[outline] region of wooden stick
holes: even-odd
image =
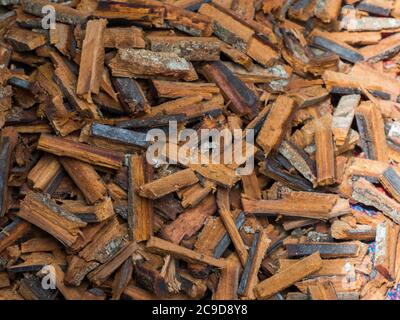
[[[236,255],[232,255],[226,259],[226,263],[225,267],[221,271],[221,273],[217,288],[212,298],[214,300],[237,300],[237,290],[239,279],[239,274],[241,266],[239,260]]]
[[[366,154],[367,158],[384,162],[387,162],[388,159],[387,148],[384,130],[384,124],[382,116],[377,106],[370,102],[362,102],[356,110],[356,114],[357,124],[358,125],[361,138],[361,143],[363,150]]]
[[[97,203],[93,206],[87,206],[84,202],[78,201],[67,201],[69,202],[63,201],[65,202],[61,206],[78,217],[83,221],[89,223],[96,223],[104,221],[110,218],[115,215],[115,210],[114,212],[113,204],[110,197],[105,197],[102,201]]]
[[[229,194],[227,189],[219,188],[217,192],[217,203],[220,215],[220,216],[231,239],[235,247],[239,259],[243,266],[245,266],[248,258],[248,253],[240,234],[236,226],[231,214],[230,209]]]
[[[215,61],[219,60],[221,43],[218,39],[210,37],[198,37],[154,36],[150,35],[147,38],[150,43],[150,50],[157,52],[168,52],[175,53],[179,56],[189,61]]]
[[[254,293],[254,289],[258,282],[258,275],[260,267],[268,248],[271,242],[265,229],[261,231],[257,231],[254,237],[253,244],[249,254],[249,258],[242,274],[242,277],[239,286],[238,294],[247,298],[251,299],[255,299]]]
[[[183,247],[161,239],[156,237],[151,237],[147,243],[145,248],[164,254],[170,254],[175,257],[182,260],[193,263],[204,263],[216,267],[220,268],[224,268],[226,262],[222,259],[216,259],[212,257],[203,255],[203,254],[187,249]]]
[[[129,232],[130,238],[137,242],[146,241],[152,236],[153,220],[153,212],[151,203],[149,200],[142,197],[137,194],[140,187],[146,183],[145,168],[146,165],[144,157],[139,155],[132,155],[129,159],[128,165],[129,171],[128,203],[128,222],[130,233]]]
[[[83,126],[82,122],[78,119],[76,114],[71,112],[67,110],[62,100],[61,96],[55,96],[50,102],[46,104],[45,113],[55,131],[62,136],[66,136],[73,132],[78,130],[82,128]]]
[[[193,83],[179,82],[159,80],[152,80],[152,85],[153,85],[158,97],[171,98],[177,98],[189,96],[193,96],[200,95],[204,97],[213,96],[211,95],[220,93],[220,89],[214,84],[204,83]]]
[[[0,233],[0,253],[1,253],[20,238],[26,234],[31,228],[31,224],[21,219],[17,218],[12,222],[5,227]]]
[[[56,17],[56,21],[69,24],[81,24],[86,20],[87,16],[86,14],[68,6],[65,6],[54,2],[54,10],[59,13]],[[22,3],[24,11],[30,14],[42,17],[46,15],[46,10],[42,10],[44,6],[48,5],[48,2],[45,0],[23,0]]]
[[[114,142],[125,145],[128,145],[139,148],[145,148],[149,146],[149,142],[146,139],[146,135],[145,133],[128,130],[123,129],[94,122],[96,123],[92,124],[90,132],[90,136],[97,138]]]
[[[104,47],[107,48],[143,48],[144,50],[146,44],[144,37],[144,32],[139,28],[133,26],[129,27],[117,27],[107,28],[104,33]]]
[[[314,284],[316,285],[311,285],[308,287],[310,294],[312,300],[338,300],[337,294],[332,282],[328,281],[321,281]]]
[[[372,206],[376,208],[397,223],[400,223],[400,205],[396,201],[377,190],[374,185],[369,182],[363,178],[361,178],[353,183],[353,189],[352,196],[355,200],[368,206]]]
[[[336,145],[343,145],[345,142],[349,133],[352,122],[353,122],[355,111],[361,99],[361,95],[346,95],[348,96],[343,96],[340,100],[338,105],[333,115],[332,130],[334,137]]]
[[[275,294],[287,288],[298,281],[314,273],[319,270],[322,266],[322,260],[318,252],[316,252],[308,257],[298,261],[297,263],[290,267],[259,283],[255,288],[255,294],[258,299],[267,299],[271,297]]]
[[[31,192],[29,192],[21,204],[21,208],[18,214],[18,216],[44,230],[52,235],[62,243],[67,246],[71,246],[76,241],[80,228],[86,227],[86,223],[81,220],[67,211],[63,209],[52,200],[44,195]]]
[[[187,81],[193,81],[198,79],[198,76],[191,63],[180,57],[176,53],[153,52],[148,50],[128,48],[129,49],[119,49],[118,53],[109,63],[113,76],[120,77],[147,78],[150,76],[165,76],[170,77],[173,79],[183,79]]]
[[[293,244],[287,244],[286,247],[288,251],[288,257],[296,257],[308,255],[318,252],[324,258],[357,257],[361,249],[360,243],[354,242],[352,243],[315,243]]]
[[[214,195],[210,194],[201,201],[198,205],[188,209],[184,212],[179,215],[178,218],[169,224],[166,225],[162,228],[161,233],[162,238],[177,244],[181,242],[185,237],[189,237],[193,236],[196,232],[200,230],[208,216],[212,216],[217,210],[216,200]]]
[[[282,154],[293,166],[295,168],[308,180],[312,183],[315,188],[317,185],[317,181],[315,164],[304,151],[289,141],[283,140],[278,150],[280,154]]]
[[[110,219],[99,231],[94,234],[92,239],[79,253],[79,257],[83,258],[87,262],[95,262],[103,264],[113,258],[119,251],[122,248],[128,243],[127,224],[121,224],[116,217]]]
[[[225,228],[221,218],[217,217],[208,217],[203,229],[194,245],[194,251],[202,253],[217,258],[221,257],[231,243],[231,239]],[[210,271],[209,267],[202,264],[190,264],[189,267],[190,272],[197,277],[202,278],[206,277]],[[245,220],[243,214],[239,214],[239,212],[233,212],[237,229],[239,229],[243,224]]]
[[[5,38],[13,47],[16,51],[30,51],[35,49],[45,44],[46,43],[46,39],[44,35],[40,33],[18,28],[12,28],[6,33]]]
[[[396,252],[398,240],[399,232],[399,226],[391,221],[387,219],[378,225],[376,232],[376,242],[377,248],[374,259],[374,265],[379,272],[385,277],[389,280],[396,279],[396,273],[395,269],[396,263]]]
[[[293,192],[284,199],[274,200],[256,200],[250,199],[244,195],[242,197],[242,205],[245,212],[256,214],[281,214],[285,216],[301,217],[308,218],[326,220],[336,216],[342,215],[350,212],[350,207],[348,201],[337,197],[336,195],[330,195],[307,192]]]
[[[9,194],[8,186],[8,182],[11,165],[11,161],[13,146],[10,137],[2,135],[0,142],[0,166],[2,169],[0,173],[0,217],[4,216],[8,210]]]
[[[283,138],[286,131],[286,128],[292,117],[296,108],[294,101],[292,99],[285,96],[279,96],[276,101],[267,117],[267,118],[256,140],[256,141],[263,149],[266,157],[271,151],[278,148]]]
[[[105,57],[104,44],[104,32],[107,22],[104,18],[99,20],[90,20],[87,24],[85,36],[83,43],[80,68],[76,92],[78,95],[83,96],[90,101],[92,93],[97,94],[99,93],[101,81],[103,73],[104,55]]]
[[[140,196],[151,199],[157,199],[164,196],[168,194],[179,190],[185,187],[192,185],[199,181],[192,169],[186,169],[154,181],[150,182],[139,187],[138,192]]]
[[[112,260],[102,265],[88,275],[89,280],[98,285],[102,283],[118,268],[128,259],[131,257],[138,248],[138,245],[135,243],[129,243],[116,254]]]
[[[38,144],[38,149],[60,156],[65,156],[80,160],[91,164],[113,169],[119,169],[122,165],[123,155],[120,153],[114,152],[101,148],[83,144],[67,139],[51,136],[43,133],[40,137]]]
[[[382,184],[384,188],[388,191],[397,202],[400,202],[400,177],[396,170],[391,167],[388,167],[382,174],[379,178],[380,183]]]
[[[332,132],[332,119],[329,114],[319,119],[316,119],[315,124],[315,133],[316,155],[317,177],[318,184],[322,186],[330,185],[335,182],[335,162],[333,141]]]
[[[399,34],[395,34],[386,38],[379,42],[379,43],[363,47],[360,52],[365,58],[367,60],[372,63],[375,63],[388,58],[394,55],[400,51],[399,41],[400,37]]]
[[[105,197],[107,191],[105,186],[101,178],[96,171],[91,165],[81,161],[72,158],[60,157],[59,160],[63,167],[71,178],[82,192],[86,200],[89,204],[93,204]]]
[[[117,272],[114,279],[113,284],[112,300],[119,300],[124,291],[127,287],[132,278],[133,266],[132,259],[128,258],[122,265],[118,271]]]
[[[255,115],[258,110],[258,103],[255,94],[237,77],[222,63],[219,61],[204,66],[203,71],[208,80],[217,84],[224,96],[226,101],[230,101],[232,110],[239,115]]]

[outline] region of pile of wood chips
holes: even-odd
[[[400,0],[144,0],[96,1],[0,0],[0,299],[264,299],[293,300],[400,299],[400,289],[400,99]],[[154,143],[146,140],[147,131],[158,128],[168,133],[169,121],[177,121],[179,129],[254,130],[256,150],[241,162],[200,164],[177,162],[173,164],[148,163],[145,152]],[[239,175],[236,170],[252,159],[256,166],[250,175]],[[174,146],[170,135],[167,146]]]

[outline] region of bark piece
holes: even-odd
[[[153,199],[157,199],[168,194],[179,190],[185,187],[192,185],[199,181],[192,169],[186,169],[170,175],[166,177],[148,183],[141,186],[138,191],[139,195],[146,198]]]
[[[156,4],[150,4],[144,3],[134,4],[119,2],[100,2],[93,14],[94,16],[103,18],[111,20],[114,19],[121,19],[130,21],[143,22],[147,22],[155,25],[156,26],[160,26],[164,23],[165,9],[160,3],[156,2]]]
[[[369,17],[355,18],[346,17],[341,20],[340,27],[343,29],[350,31],[382,31],[387,30],[396,29],[400,27],[400,21],[396,19],[392,18]]]
[[[255,66],[253,63],[251,58],[247,55],[234,47],[227,44],[223,43],[220,49],[223,54],[228,57],[234,62],[242,66],[247,70],[252,70]]]
[[[84,22],[87,18],[87,14],[79,11],[73,8],[56,3],[52,4],[56,13],[58,13],[56,16],[56,21],[68,24],[80,24]],[[49,4],[47,0],[23,0],[22,3],[24,12],[37,16],[42,17],[46,15],[47,11],[42,9]]]
[[[372,227],[368,225],[357,224],[354,226],[346,222],[347,221],[337,220],[332,223],[331,228],[331,234],[334,239],[343,240],[355,240],[374,241],[376,234],[376,228]]]
[[[187,210],[178,216],[178,218],[171,223],[166,225],[162,228],[161,233],[162,238],[175,243],[179,244],[184,238],[188,238],[194,235],[198,231],[200,230],[208,216],[212,216],[217,210],[216,200],[214,195],[210,194],[202,201],[197,205],[192,208],[187,209]]]
[[[153,85],[158,97],[163,98],[177,98],[189,96],[195,96],[200,95],[204,97],[204,98],[213,96],[211,95],[220,93],[220,89],[214,84],[204,83],[194,83],[178,82],[158,80],[152,80],[152,85]]]
[[[368,62],[375,63],[387,59],[397,54],[400,50],[400,46],[399,44],[400,38],[399,34],[395,34],[391,36],[384,39],[378,43],[368,46],[363,47],[360,52],[365,58]]]
[[[88,279],[97,285],[99,285],[102,283],[117,269],[128,259],[131,257],[138,248],[138,245],[135,243],[129,243],[116,254],[113,259],[107,262],[96,269],[92,272],[88,274]]]
[[[143,92],[139,84],[134,79],[126,78],[121,78],[113,77],[113,83],[116,88],[118,92],[118,98],[121,104],[127,113],[131,115],[143,112],[147,112],[149,108],[149,105]]]
[[[296,108],[294,101],[290,98],[285,96],[279,96],[276,101],[267,117],[261,130],[256,140],[256,141],[263,149],[266,157],[271,151],[278,148],[286,132],[286,129],[293,115]]]
[[[127,287],[132,278],[133,266],[132,260],[128,258],[122,265],[118,271],[115,277],[113,282],[113,286],[112,299],[115,300],[119,300],[124,291]]]
[[[83,221],[89,223],[96,223],[104,221],[109,219],[115,215],[115,213],[111,199],[112,198],[106,197],[101,201],[92,206],[88,206],[82,201],[67,201],[69,202],[63,201],[65,202],[61,206],[78,217]]]
[[[253,116],[257,113],[258,107],[257,99],[254,93],[223,64],[220,62],[216,62],[203,67],[203,71],[208,80],[215,82],[222,92],[226,100],[231,102],[231,107],[234,112],[240,115],[249,115]]]
[[[378,224],[376,231],[376,252],[374,258],[374,265],[377,270],[385,277],[389,280],[396,278],[395,264],[396,266],[396,250],[398,241],[399,231],[399,226],[388,219]]]
[[[0,217],[4,216],[8,210],[9,202],[9,190],[8,183],[10,171],[12,163],[12,154],[13,148],[11,138],[2,134],[0,141],[0,165],[2,169],[0,175]]]
[[[84,115],[96,119],[101,118],[101,117],[97,109],[96,105],[77,96],[76,92],[76,88],[77,78],[68,65],[61,57],[54,53],[52,53],[51,56],[54,61],[56,65],[55,72],[55,81],[58,85],[68,100],[71,105],[77,110]]]
[[[74,286],[80,286],[86,275],[91,271],[98,267],[100,263],[94,262],[87,262],[83,259],[76,255],[73,255],[68,264],[68,268],[65,273],[64,282],[69,285]]]
[[[208,217],[201,232],[198,237],[194,245],[194,251],[219,258],[223,255],[226,250],[231,243],[231,239],[220,217]],[[210,271],[209,267],[202,264],[189,264],[189,269],[191,273],[197,277],[202,278],[206,277]],[[239,214],[239,212],[232,212],[236,227],[239,231],[245,221],[244,214]]]
[[[52,126],[57,133],[62,136],[66,136],[75,131],[82,129],[83,125],[80,119],[78,119],[77,115],[67,110],[60,96],[55,96],[51,101],[46,104],[45,111],[46,116],[50,122]]]
[[[59,206],[55,202],[44,195],[31,192],[29,192],[21,204],[21,209],[18,213],[18,216],[37,226],[52,235],[62,243],[67,246],[71,246],[78,238],[80,229],[86,226],[86,223],[81,220]]]
[[[364,55],[356,49],[334,37],[331,37],[329,33],[320,31],[315,29],[312,34],[312,41],[313,45],[317,46],[326,50],[328,50],[336,54],[343,59],[353,63],[364,60]]]
[[[287,244],[286,246],[288,253],[288,257],[299,257],[313,254],[318,251],[322,258],[332,258],[351,257],[355,257],[359,255],[361,248],[359,243],[353,242],[355,243],[314,243],[292,244]]]
[[[153,218],[153,209],[149,200],[142,197],[137,194],[139,188],[147,182],[145,173],[146,165],[144,157],[139,155],[132,155],[129,160],[129,176],[128,199],[128,222],[130,233],[130,237],[137,242],[148,240],[152,236]]]
[[[242,265],[245,266],[248,258],[248,251],[238,230],[236,227],[235,222],[230,212],[230,206],[229,195],[228,190],[219,188],[217,195],[217,203],[220,215],[226,229],[233,243],[237,254]]]
[[[148,147],[149,143],[146,138],[147,135],[145,133],[128,130],[111,126],[101,124],[96,122],[92,124],[90,132],[90,136],[104,140],[110,140],[111,142],[115,142],[124,145],[132,146],[138,148],[143,148]],[[125,147],[121,149],[125,151]]]
[[[83,96],[90,101],[92,93],[98,94],[100,89],[101,80],[103,72],[104,56],[105,55],[104,48],[104,31],[106,27],[107,21],[103,19],[98,20],[92,20],[88,22],[82,49],[81,60],[76,92],[78,96]]]
[[[117,219],[115,218],[107,222],[107,224],[102,227],[99,232],[97,232],[90,243],[84,247],[84,249],[79,252],[79,256],[88,262],[94,262],[105,263],[114,257],[121,248],[128,242],[127,225],[119,223]]]
[[[317,181],[315,163],[311,161],[308,155],[302,150],[295,145],[288,141],[284,140],[281,144],[278,150],[304,177],[312,183],[315,188],[317,185]]]
[[[400,207],[398,203],[392,199],[376,189],[372,184],[363,178],[361,178],[353,183],[353,191],[352,195],[353,199],[362,203],[368,206],[372,206],[376,208],[397,223],[400,223]]]
[[[348,201],[344,199],[340,199],[337,195],[331,195],[306,192],[293,192],[283,199],[275,200],[256,200],[250,199],[246,196],[242,196],[242,205],[245,212],[256,214],[280,214],[286,216],[300,217],[325,220],[331,219],[333,217],[345,214],[350,212],[350,207]]]
[[[60,172],[62,172],[62,167],[58,160],[54,156],[47,154],[42,156],[35,166],[31,169],[27,177],[29,183],[34,190],[42,191],[46,190],[49,185],[55,180]]]
[[[252,174],[248,175],[242,177],[242,182],[244,193],[247,196],[256,200],[261,200],[261,190],[260,186],[258,182],[257,176],[253,170]]]
[[[213,22],[213,27],[215,35],[222,40],[244,51],[246,50],[246,45],[251,38],[254,32],[251,28],[242,24],[233,17],[226,13],[222,11],[220,7],[218,8],[209,4],[204,4],[199,8],[199,13],[203,14],[211,18]]]
[[[161,239],[156,237],[151,237],[147,243],[146,248],[152,251],[159,252],[163,254],[170,254],[176,258],[184,260],[188,262],[198,262],[203,263],[219,268],[223,268],[225,265],[225,261],[222,259],[216,259],[212,257],[201,254],[183,247]]]
[[[317,4],[316,1],[310,0],[300,0],[290,6],[288,12],[289,16],[295,19],[301,20],[302,21],[306,21],[311,18],[313,17],[315,8]]]
[[[252,246],[249,253],[249,258],[244,269],[239,285],[238,294],[247,298],[254,299],[254,289],[258,282],[258,275],[260,267],[268,248],[272,242],[268,237],[267,231],[264,228],[264,230],[256,232],[253,242]]]
[[[198,79],[198,76],[191,63],[180,57],[176,53],[153,52],[148,50],[128,48],[129,49],[119,49],[117,54],[109,63],[113,76],[120,77],[146,78],[156,76],[169,77],[173,79],[183,79],[187,81],[193,81]]]
[[[4,227],[2,232],[0,234],[0,253],[1,253],[15,242],[29,232],[31,228],[31,224],[21,219],[17,218],[12,222],[5,227]]]
[[[255,288],[255,294],[258,299],[267,299],[271,297],[275,294],[285,289],[300,280],[318,271],[322,266],[322,260],[319,254],[317,252],[312,255],[299,261],[295,264],[289,268],[276,274],[269,278],[259,283]]]
[[[118,27],[106,28],[104,32],[104,48],[115,48],[119,49],[134,48],[139,48],[144,49],[146,45],[144,37],[144,33],[141,29],[131,26],[133,27]]]
[[[84,195],[86,200],[89,204],[93,204],[100,200],[104,198],[106,194],[106,187],[100,177],[96,171],[91,165],[81,161],[75,159],[62,157],[59,160],[63,167]]]
[[[326,70],[322,77],[328,89],[334,92],[345,92],[345,94],[357,94],[362,92],[361,88],[369,91],[376,96],[393,101],[397,100],[400,93],[400,82],[374,69],[363,63],[357,63],[347,74]]]
[[[14,28],[9,30],[5,36],[5,39],[12,45],[15,50],[23,52],[33,50],[45,44],[46,44],[46,38],[44,34],[31,31],[18,28]]]
[[[330,36],[334,38],[344,42],[350,45],[363,45],[367,46],[377,44],[382,40],[382,36],[380,32],[357,32],[357,37],[354,37],[354,32],[349,32],[343,31],[341,32],[332,32],[331,31]],[[362,48],[358,51],[362,54],[366,60],[368,59],[366,55],[364,55]]]
[[[150,41],[150,49],[155,52],[167,52],[174,53],[188,61],[215,61],[219,60],[220,52],[220,42],[218,39],[209,37],[186,37],[164,36],[150,36],[146,38]]]
[[[360,104],[356,110],[356,114],[357,124],[358,125],[361,138],[361,143],[363,150],[366,154],[367,158],[384,162],[387,162],[388,159],[386,141],[384,130],[384,125],[381,113],[379,109],[372,103],[365,102]]]
[[[353,122],[355,111],[358,106],[361,99],[361,95],[348,95],[341,98],[337,107],[334,112],[333,116],[332,125],[332,130],[334,137],[336,145],[343,145],[345,142],[349,133],[352,122]]]
[[[390,16],[391,11],[394,4],[390,1],[374,0],[363,0],[357,7],[358,10],[369,12],[369,13],[381,16]]]
[[[312,300],[338,300],[338,298],[334,287],[332,283],[328,281],[323,281],[319,282],[314,285],[309,286],[309,290],[310,294]]]
[[[330,1],[318,1],[317,5],[315,9],[315,16],[321,20],[325,23],[330,23],[337,20],[338,16],[339,16],[342,3],[342,1],[340,0],[334,0]]]
[[[388,167],[379,178],[379,180],[385,189],[391,194],[394,199],[399,202],[400,200],[400,179],[399,175],[396,171],[396,170],[391,167]]]
[[[214,300],[237,300],[237,289],[239,280],[239,276],[240,268],[241,267],[240,262],[237,257],[233,255],[226,259],[226,263],[225,267],[221,271],[221,273],[217,288],[212,298]]]
[[[334,149],[332,133],[332,119],[330,115],[328,115],[316,120],[315,125],[316,160],[317,176],[317,181],[319,185],[324,186],[333,184],[335,181],[335,164]]]
[[[72,26],[66,24],[58,23],[57,23],[54,29],[50,29],[50,43],[54,45],[63,55],[70,57],[72,52],[73,30]]]
[[[42,134],[39,140],[38,147],[39,149],[56,155],[69,157],[89,163],[94,165],[103,166],[107,168],[117,169],[121,167],[123,158],[122,153],[113,152],[105,149],[76,142],[58,137]]]

